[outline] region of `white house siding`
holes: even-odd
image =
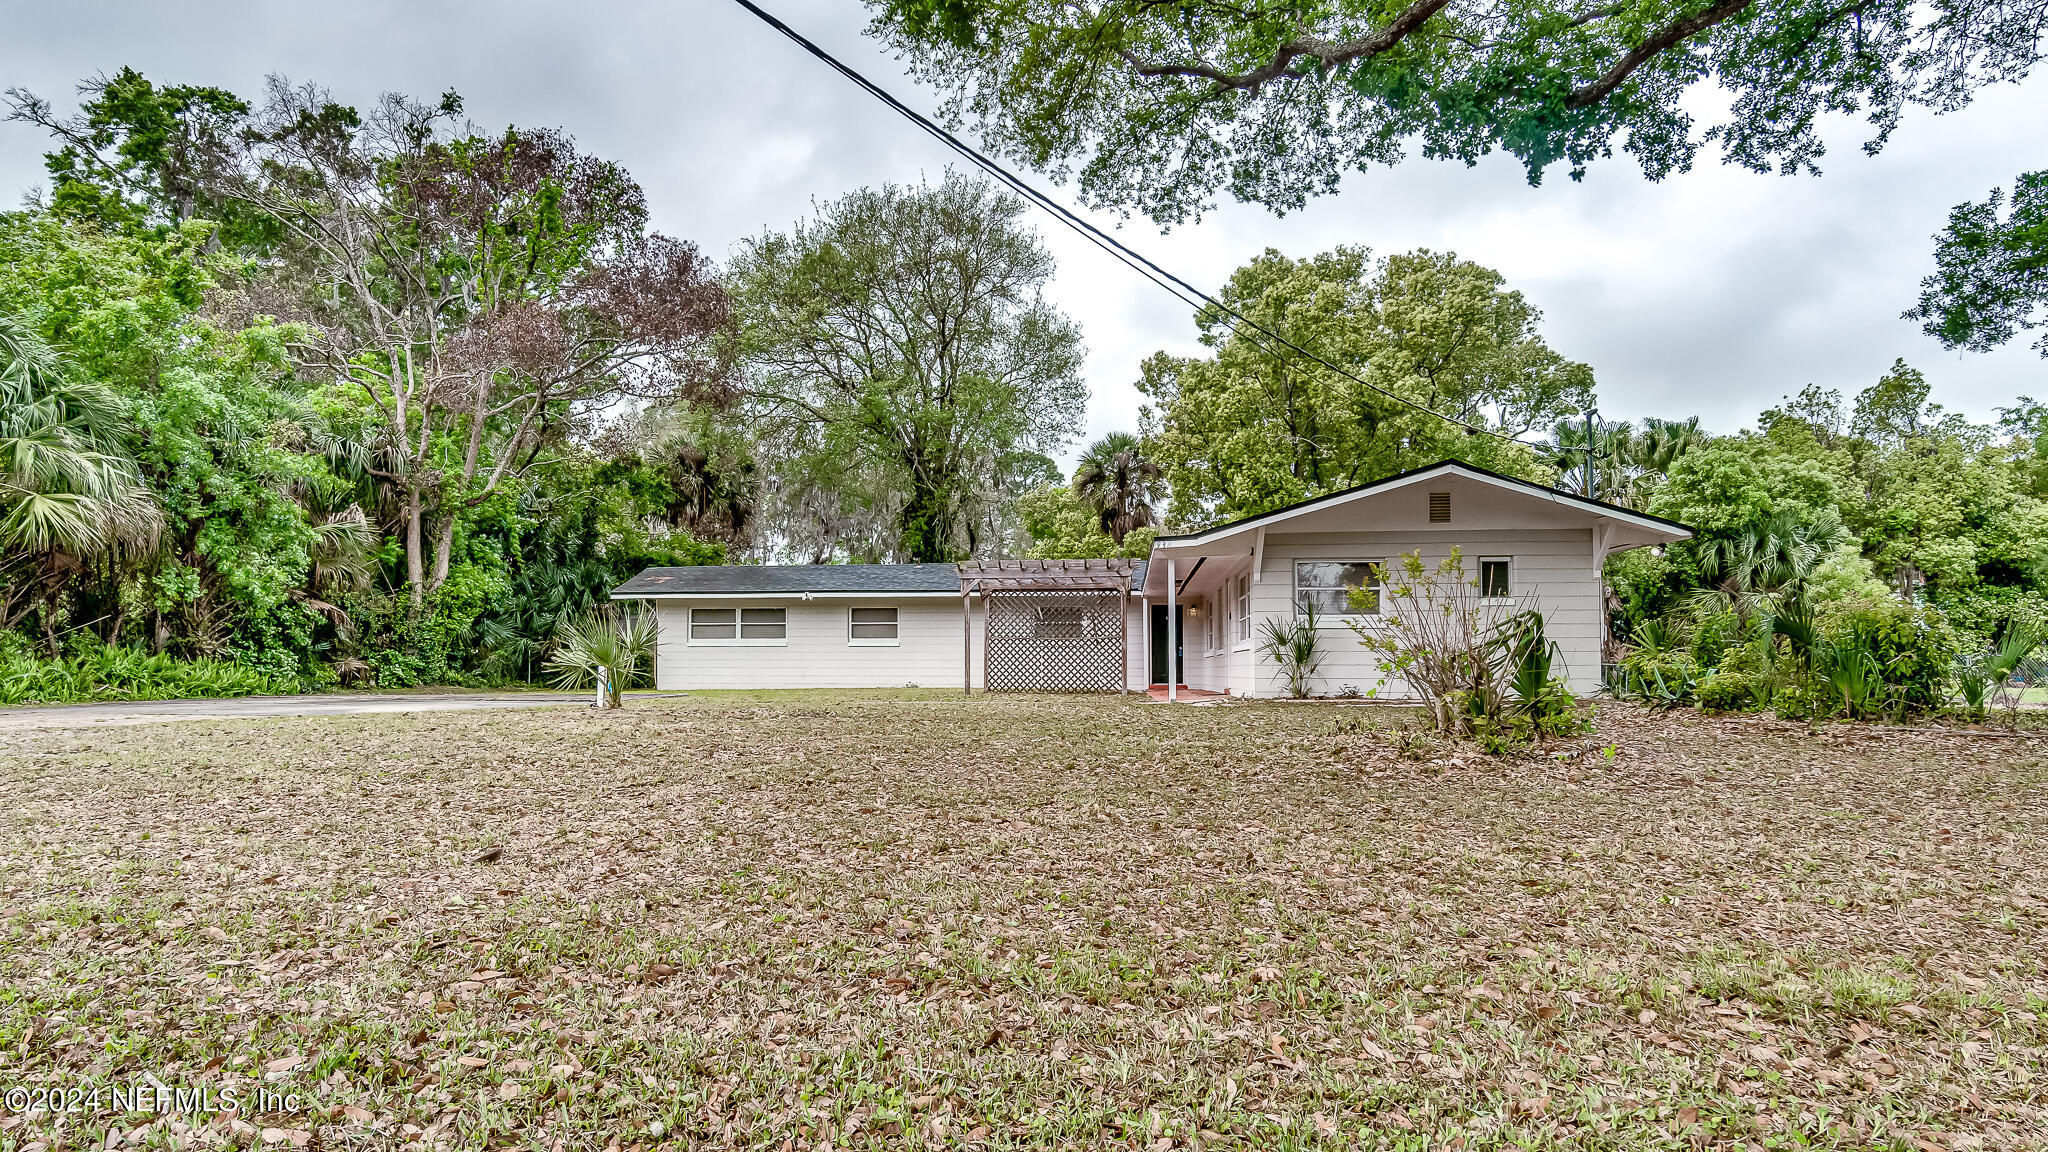
[[[962,612],[958,596],[904,596],[870,595],[857,598],[731,597],[654,600],[660,637],[656,662],[657,688],[662,690],[915,687],[960,689],[963,675]],[[689,643],[687,621],[689,608],[784,607],[788,636],[783,644]],[[849,643],[849,609],[854,606],[898,607],[898,642],[894,645]],[[1145,621],[1138,598],[1133,596],[1127,620],[1126,667],[1129,685],[1142,690],[1148,672]],[[975,690],[983,688],[983,609],[978,597],[973,602],[971,671]]]
[[[875,597],[802,600],[794,597],[699,598],[655,600],[660,629],[656,687],[665,690],[748,688],[959,687],[962,673],[961,610],[958,597]],[[785,608],[788,636],[783,644],[689,643],[687,620],[689,608]],[[895,645],[849,642],[849,608],[856,606],[897,607],[899,639]]]
[[[1444,530],[1433,531],[1267,534],[1262,571],[1252,590],[1254,620],[1269,616],[1290,617],[1293,612],[1293,567],[1295,560],[1384,559],[1391,565],[1399,555],[1419,550],[1425,564],[1434,565],[1458,546],[1470,577],[1476,579],[1479,558],[1509,557],[1514,599],[1530,603],[1544,614],[1547,637],[1559,646],[1562,667],[1553,669],[1580,695],[1598,691],[1602,595],[1590,528]],[[1333,695],[1351,687],[1389,699],[1406,695],[1406,688],[1398,682],[1382,686],[1376,658],[1359,643],[1357,634],[1343,620],[1325,620],[1321,625],[1323,660],[1312,691]],[[1246,693],[1267,696],[1282,693],[1272,661],[1258,656]]]

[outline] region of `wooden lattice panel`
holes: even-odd
[[[1001,591],[987,597],[985,687],[991,691],[1052,692],[1118,691],[1125,686],[1125,621],[1121,595],[1096,591]]]

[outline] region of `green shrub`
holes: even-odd
[[[1693,703],[1700,674],[1699,667],[1689,653],[1673,651],[1631,653],[1622,660],[1618,694],[1624,699],[1658,708],[1683,706]]]
[[[1945,702],[1955,659],[1962,648],[1955,633],[1940,612],[1896,600],[1849,604],[1829,614],[1823,628],[1829,640],[1844,653],[1857,650],[1867,653],[1876,666],[1876,674],[1903,710],[1915,712],[1933,711]]]
[[[1718,667],[1729,650],[1744,640],[1743,621],[1732,611],[1719,611],[1700,614],[1692,631],[1690,645],[1690,655],[1697,668],[1710,669]]]
[[[1773,709],[1781,719],[1800,721],[1810,720],[1825,715],[1828,710],[1828,701],[1823,690],[1807,678],[1801,677],[1788,680],[1780,684],[1772,700]]]
[[[231,662],[204,659],[188,660],[95,642],[77,644],[61,660],[40,659],[17,648],[0,651],[0,705],[67,703],[113,700],[216,698],[293,692],[298,684]]]
[[[1762,674],[1737,670],[1717,670],[1699,681],[1695,691],[1695,698],[1699,707],[1707,711],[1726,712],[1756,710],[1769,700],[1768,681]]]
[[[1589,704],[1581,704],[1562,680],[1550,679],[1536,695],[1521,702],[1521,708],[1530,718],[1538,735],[1544,737],[1561,737],[1581,734],[1593,730],[1593,707]]]

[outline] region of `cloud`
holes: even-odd
[[[1233,268],[1268,245],[1299,256],[1347,242],[1385,253],[1428,245],[1497,267],[1546,312],[1545,334],[1561,352],[1595,367],[1604,411],[1617,417],[1698,413],[1724,431],[1810,382],[1855,393],[1901,356],[1928,371],[1938,400],[1983,419],[2020,392],[2048,390],[2048,366],[2022,342],[1988,356],[1947,354],[1898,314],[1913,303],[1949,207],[2048,163],[2048,140],[2038,130],[2048,75],[2021,86],[1990,91],[1960,114],[1910,117],[1881,156],[1863,157],[1858,123],[1835,124],[1822,178],[1749,174],[1704,158],[1694,171],[1651,185],[1623,159],[1599,165],[1576,185],[1559,173],[1532,189],[1512,161],[1495,156],[1474,167],[1418,161],[1349,178],[1341,193],[1286,218],[1235,204],[1163,237],[1146,222],[1093,217],[1192,282],[1214,289]],[[424,0],[307,7],[203,0],[176,5],[88,0],[16,11],[0,51],[0,77],[64,102],[77,79],[131,64],[157,80],[218,84],[253,96],[271,71],[323,84],[345,101],[367,102],[386,89],[430,96],[454,87],[477,123],[564,127],[588,149],[626,164],[647,189],[658,227],[722,255],[742,238],[791,224],[821,201],[862,185],[938,176],[952,154],[728,2],[451,5]],[[1085,329],[1092,400],[1084,438],[1135,425],[1137,362],[1154,350],[1195,351],[1190,310],[1048,219],[1038,225],[1062,262],[1052,295]],[[847,0],[776,0],[776,13],[919,109],[935,104],[863,32],[865,13]],[[22,125],[0,125],[0,191],[41,182],[44,141]]]

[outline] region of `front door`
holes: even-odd
[[[1162,604],[1151,605],[1151,639],[1150,684],[1166,684],[1167,650],[1167,607]],[[1176,626],[1175,634],[1180,643],[1175,662],[1177,681],[1184,682],[1184,671],[1185,631],[1182,619],[1183,607],[1177,604],[1174,608]]]

